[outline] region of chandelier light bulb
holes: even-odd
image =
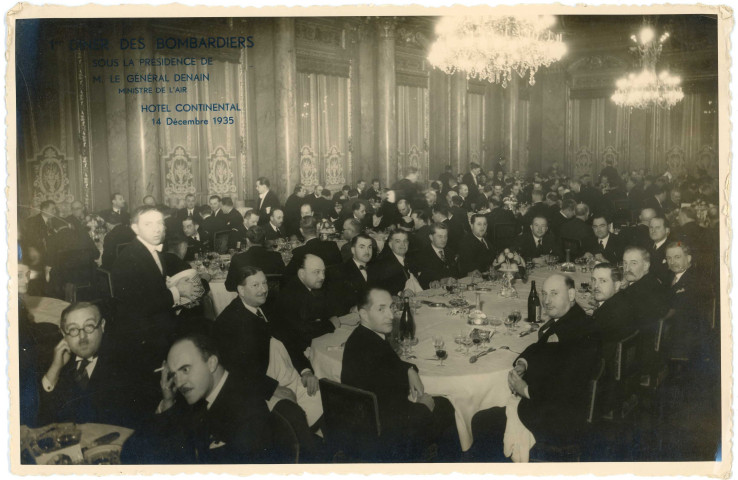
[[[644,27],[640,32],[639,37],[641,43],[645,45],[645,44],[649,43],[654,39],[655,35],[655,34],[652,28],[648,27]]]

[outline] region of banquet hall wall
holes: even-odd
[[[683,73],[686,99],[672,110],[626,111],[610,102],[613,82],[634,65],[625,43],[594,31],[567,36],[568,53],[563,60],[537,72],[535,86],[516,78],[507,88],[434,70],[425,59],[436,19],[429,17],[334,18],[45,20],[19,22],[17,30],[18,200],[20,217],[28,216],[45,199],[55,200],[65,215],[72,201],[79,198],[90,210],[108,209],[110,193],[121,192],[134,207],[149,193],[163,202],[173,202],[193,192],[202,204],[211,193],[249,201],[255,197],[254,179],[266,175],[283,201],[298,182],[323,185],[333,190],[362,179],[380,178],[384,186],[393,183],[407,165],[418,166],[422,179],[435,179],[448,163],[457,172],[465,172],[471,160],[488,169],[502,158],[508,170],[546,170],[556,163],[567,174],[597,173],[609,157],[620,168],[646,168],[656,172],[702,164],[711,168],[717,165],[717,53],[714,41],[671,52],[668,61]],[[141,112],[149,104],[234,103],[239,109],[222,115],[234,117],[232,125],[166,126],[165,117],[194,118],[196,114]],[[252,36],[254,48],[199,51],[156,50],[151,39],[166,36]],[[161,67],[123,65],[125,58],[158,58],[164,55],[212,57],[212,65]],[[71,38],[108,38],[114,47],[107,51],[61,48]],[[126,77],[135,74],[168,75],[168,83],[127,83]],[[116,42],[120,39],[146,39],[143,49],[120,51]],[[163,86],[163,93],[121,94],[122,87]],[[199,75],[200,81],[172,82],[175,74]],[[211,112],[197,117],[212,119]]]

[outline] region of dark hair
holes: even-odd
[[[257,216],[258,217],[259,215],[257,211],[253,209],[251,209],[244,214],[244,220],[245,220],[253,216]]]
[[[663,222],[663,226],[666,228],[670,228],[670,223],[668,219],[663,216],[657,215],[653,217],[652,216],[651,221],[656,220],[662,220]]]
[[[163,213],[158,206],[143,205],[136,208],[131,215],[130,220],[131,224],[136,224],[140,216],[147,213],[151,211],[155,211],[163,215]]]
[[[315,218],[311,216],[308,216],[301,219],[299,228],[303,233],[303,235],[317,235],[317,222]]]
[[[284,210],[282,208],[278,207],[274,208],[273,208],[270,214],[270,217],[273,217],[276,212],[279,211],[283,212],[284,214]]]
[[[448,217],[449,213],[449,208],[444,205],[435,205],[432,212],[440,214],[446,217]]]
[[[464,201],[459,195],[456,195],[452,197],[451,202],[454,206],[460,207],[463,205]]]
[[[51,206],[56,205],[54,201],[50,200],[45,200],[39,205],[40,210],[44,210]]]
[[[358,190],[354,189],[350,189],[348,192],[348,196],[351,197],[357,197],[359,194]]]
[[[293,192],[295,194],[301,191],[304,187],[301,183],[299,183],[294,187]]]
[[[546,199],[552,202],[558,202],[559,198],[559,197],[558,193],[551,191],[546,194]]]
[[[363,205],[362,203],[357,201],[357,202],[354,203],[352,207],[352,212],[356,212],[360,210],[361,206]]]
[[[371,241],[372,239],[370,236],[364,233],[359,233],[358,235],[354,236],[350,242],[350,247],[355,247],[359,239],[367,240]]]
[[[64,328],[69,315],[74,312],[80,310],[91,308],[95,309],[102,318],[101,312],[99,308],[96,304],[88,302],[76,302],[78,303],[73,303],[64,308],[61,313],[59,326],[60,330],[64,333]]]
[[[261,226],[253,226],[246,231],[244,235],[247,240],[252,244],[257,245],[264,245],[266,232]]]
[[[470,170],[476,169],[477,168],[481,168],[479,164],[475,162],[471,162],[470,165]]]
[[[411,213],[415,214],[416,218],[417,218],[427,223],[430,221],[430,215],[424,210],[417,210],[419,211],[414,211]]]
[[[188,198],[195,198],[195,195],[191,193],[189,193],[185,195],[185,199]]]
[[[610,225],[608,224],[612,223],[612,219],[607,215],[603,214],[594,215],[592,219],[593,223],[596,219],[600,218],[604,219],[607,225]]]
[[[257,182],[267,187],[270,187],[270,182],[268,179],[268,178],[262,176],[262,177],[257,178]]]
[[[111,202],[114,201],[117,196],[120,195],[122,196],[122,194],[118,192],[116,192],[111,194],[110,199]]]
[[[222,204],[225,206],[230,206],[232,207],[234,205],[232,199],[229,197],[223,197],[222,200]]]
[[[364,289],[360,294],[359,299],[357,305],[357,309],[362,309],[366,310],[371,307],[371,293],[374,291],[381,291],[385,292],[389,294],[389,291],[384,288],[375,286],[373,287],[369,287]]]
[[[305,269],[306,267],[306,261],[308,257],[314,257],[322,261],[323,261],[325,267],[325,263],[322,258],[318,255],[311,253],[304,253],[300,259],[298,263],[299,267],[299,269]]]
[[[346,227],[345,226],[347,222],[358,232],[362,231],[361,230],[361,225],[359,221],[354,218],[347,218],[344,222],[343,226],[345,231]]]
[[[243,286],[248,278],[264,271],[258,267],[249,265],[245,265],[240,267],[238,271],[238,280],[237,285]]]
[[[605,269],[610,269],[610,274],[611,280],[614,282],[622,281],[622,275],[620,270],[617,266],[607,262],[602,263],[598,264],[592,270]]]
[[[342,186],[341,191],[345,191],[347,192],[351,190],[351,186],[349,185],[343,185],[343,188]]]
[[[448,227],[442,223],[436,222],[430,226],[430,234],[433,235],[439,230],[444,230],[448,231]]]
[[[219,203],[220,201],[221,203],[221,197],[217,195],[211,195],[209,198],[209,200],[217,199]]]
[[[372,180],[372,184],[376,182],[377,183],[381,183],[379,178],[373,178]]]
[[[691,255],[692,251],[691,247],[685,243],[681,241],[672,241],[672,242],[667,243],[665,251],[671,248],[681,248],[686,255]]]
[[[542,219],[546,220],[547,227],[548,225],[548,218],[543,214],[538,214],[540,215],[535,215],[531,220],[530,225],[533,225],[535,219]]]
[[[561,210],[568,210],[575,211],[577,205],[575,200],[571,199],[567,199],[562,201]]]
[[[482,218],[486,221],[486,217],[484,214],[478,213],[474,213],[470,218],[470,225],[473,225],[477,219]]]
[[[207,205],[204,205],[199,207],[199,212],[201,216],[205,214],[211,214],[212,212],[211,208]]]
[[[409,233],[403,230],[397,229],[392,231],[391,231],[388,237],[387,242],[390,242],[393,238],[395,236],[398,234],[402,234],[409,237]]]
[[[324,188],[323,190],[322,188],[321,195],[324,196],[329,196],[331,195],[331,191],[328,189]]]
[[[200,354],[203,361],[207,361],[212,356],[217,357],[220,364],[220,354],[218,350],[217,343],[211,336],[200,333],[190,333],[179,337],[174,340],[170,348],[170,350],[176,345],[186,341],[190,341],[196,347]]]

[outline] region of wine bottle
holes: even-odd
[[[533,323],[539,323],[541,316],[541,305],[539,297],[536,288],[535,281],[531,281],[531,288],[530,293],[528,299],[528,322]]]
[[[408,331],[408,320],[411,315],[410,309],[409,298],[405,297],[403,300],[403,308],[401,316],[399,322],[399,337],[401,341],[407,338],[411,338]]]

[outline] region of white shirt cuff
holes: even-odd
[[[313,374],[313,371],[309,368],[304,368],[300,373],[301,376],[305,374],[305,373],[309,373]]]
[[[528,366],[528,365],[526,360],[523,358],[519,358],[515,363],[516,367],[519,363],[522,364],[525,368],[526,371]]]
[[[178,290],[175,286],[173,286],[168,289],[172,292],[172,293],[174,300],[174,305],[172,306],[176,306],[180,304],[180,294]]]
[[[46,376],[45,374],[42,379],[42,385],[45,391],[47,392],[51,392],[55,389],[55,385],[50,382]]]

